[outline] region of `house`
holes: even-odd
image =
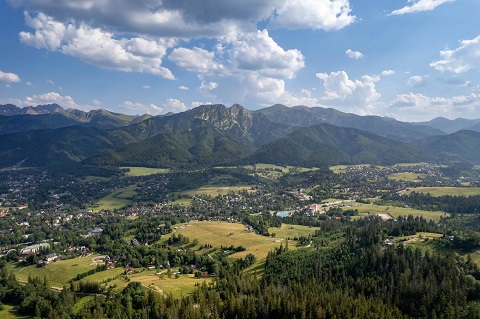
[[[25,255],[34,254],[38,253],[41,249],[45,248],[49,248],[51,246],[47,243],[40,243],[42,244],[37,244],[24,247],[21,251],[21,255]]]
[[[56,261],[57,259],[58,258],[56,253],[53,253],[46,256],[46,261],[49,262]]]

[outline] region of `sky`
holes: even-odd
[[[65,108],[88,110],[101,108],[120,113],[157,115],[169,112],[181,112],[203,104],[219,103],[229,106],[238,103],[252,110],[279,104],[330,107],[355,114],[388,116],[404,121],[425,121],[440,116],[448,118],[480,118],[480,0],[168,0],[0,0],[0,104],[12,103],[20,107],[56,103]]]

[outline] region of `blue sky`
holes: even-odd
[[[300,105],[329,107],[362,115],[373,114],[411,121],[428,120],[438,116],[450,118],[480,118],[480,1],[474,0],[211,0],[81,0],[0,0],[0,104],[11,103],[21,106],[57,103],[65,108],[94,109],[100,108],[131,114],[179,112],[207,103],[240,104],[250,109],[257,109],[279,103],[289,106]]]

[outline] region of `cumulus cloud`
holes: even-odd
[[[163,109],[167,112],[170,112],[177,113],[186,111],[188,108],[184,103],[177,99],[171,98],[170,98],[166,100],[166,102],[162,104]]]
[[[149,85],[145,85],[141,88],[145,89],[149,89],[152,87]]]
[[[456,76],[452,76],[448,77],[438,77],[438,80],[443,83],[451,85],[470,86],[471,84],[471,82],[470,81],[466,81],[461,79]]]
[[[214,61],[214,57],[215,53],[199,48],[188,49],[186,48],[175,48],[169,56],[169,59],[177,64],[181,68],[190,71],[200,73],[212,73],[220,71],[224,68],[223,65],[218,63]]]
[[[163,108],[159,107],[154,104],[145,105],[137,102],[128,101],[128,100],[119,105],[121,106],[120,107],[135,114],[145,114],[145,113],[153,115],[157,115],[162,113],[163,112]]]
[[[21,82],[21,80],[19,76],[17,74],[4,72],[0,70],[0,81],[3,82],[12,83],[16,83]]]
[[[365,56],[360,52],[358,51],[354,51],[350,49],[349,48],[346,52],[347,57],[354,59],[359,59],[363,57]]]
[[[214,82],[207,82],[209,83],[202,82],[199,88],[201,91],[206,92],[210,92],[212,91],[218,87],[218,83]]]
[[[285,50],[276,43],[269,35],[267,30],[262,30],[253,35],[249,35],[240,40],[233,43],[230,53],[230,58],[233,62],[235,67],[242,70],[255,71],[259,72],[263,75],[275,78],[293,79],[298,71],[305,66],[304,58],[300,51],[295,49]]]
[[[452,118],[461,117],[471,117],[480,107],[480,94],[471,93],[466,95],[455,96],[450,98],[444,97],[431,97],[421,94],[408,93],[397,95],[388,105],[389,109],[395,117],[404,120],[412,119],[421,120],[428,120],[435,116],[444,116]]]
[[[344,71],[340,71],[336,72],[331,72],[330,74],[322,73],[317,73],[316,77],[323,81],[324,93],[323,99],[332,102],[337,101],[343,104],[357,104],[364,105],[369,104],[379,99],[380,95],[376,90],[375,85],[380,79],[379,75],[371,76],[365,75],[359,80],[353,80],[349,79],[348,74]]]
[[[449,71],[457,74],[466,72],[473,69],[480,71],[480,35],[475,38],[471,40],[465,40],[461,41],[460,46],[456,49],[451,50],[447,49],[439,52],[443,60],[433,61],[430,66],[441,72]]]
[[[18,100],[16,104],[18,106],[32,106],[50,104],[57,104],[66,109],[71,108],[83,110],[88,111],[92,109],[89,105],[85,105],[77,104],[71,96],[63,96],[56,92],[47,92],[49,93],[34,95],[27,97],[23,100]]]
[[[69,0],[30,0],[23,2],[28,11],[43,12],[50,16],[62,21],[72,18],[78,21],[88,21],[92,27],[101,27],[106,26],[115,32],[165,37],[200,38],[225,38],[234,39],[239,35],[255,30],[258,22],[269,21],[272,28],[305,29],[323,29],[327,30],[343,28],[355,21],[355,16],[350,15],[351,11],[349,0],[265,0],[261,1],[253,0],[208,1],[186,0],[166,0],[162,1],[142,0],[133,1],[127,0],[106,0],[100,1],[88,0],[73,2]],[[18,5],[22,0],[8,0]]]
[[[280,2],[276,9],[272,24],[273,27],[292,29],[312,29],[337,30],[349,25],[355,21],[355,16],[350,15],[351,11],[350,5],[348,0],[304,0],[300,1],[296,0],[285,0]]]
[[[457,0],[408,0],[408,2],[413,4],[406,6],[400,9],[392,11],[389,15],[403,15],[403,14],[419,12],[426,11],[430,11],[443,4],[456,1]]]
[[[386,76],[390,75],[394,75],[395,73],[395,71],[393,70],[385,70],[383,71],[382,71],[381,75]]]
[[[175,78],[171,71],[161,65],[167,49],[175,45],[176,39],[167,39],[149,40],[142,38],[115,38],[114,34],[98,28],[93,28],[81,22],[78,26],[74,23],[64,24],[41,12],[36,15],[25,14],[27,24],[34,29],[36,33],[20,32],[20,40],[26,44],[38,48],[43,48],[53,51],[59,51],[65,54],[77,57],[86,62],[107,69],[113,69],[128,72],[142,72],[157,75],[169,79]]]
[[[425,86],[426,84],[427,79],[429,78],[429,75],[425,75],[421,76],[415,75],[417,76],[411,76],[407,81],[407,85],[409,86],[418,87]]]
[[[178,87],[180,88],[178,89],[183,90],[188,90],[190,89],[186,86],[182,86],[184,85]]]

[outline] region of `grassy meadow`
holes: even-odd
[[[390,174],[388,177],[389,179],[394,180],[401,180],[415,182],[419,182],[423,180],[426,176],[425,174],[414,173],[410,172],[401,172],[403,173],[398,173]]]
[[[294,225],[292,226],[283,224],[281,228],[270,228],[268,232],[276,234],[276,238],[268,237],[245,231],[246,227],[243,224],[237,223],[202,221],[188,223],[187,227],[177,230],[176,234],[181,234],[188,237],[192,241],[196,238],[199,242],[198,247],[192,247],[193,250],[204,244],[210,244],[215,248],[220,248],[220,246],[242,246],[246,248],[246,251],[236,253],[230,256],[235,259],[242,258],[251,253],[257,257],[257,263],[263,263],[268,253],[275,247],[279,247],[288,238],[293,238],[300,235],[304,235],[313,234],[316,229],[305,226]],[[295,242],[289,240],[289,247],[294,248]],[[163,240],[168,240],[169,236],[163,237]]]
[[[422,193],[428,193],[433,196],[441,196],[445,195],[460,196],[465,196],[480,195],[480,187],[418,187],[416,188],[412,188],[407,191],[403,191],[404,194],[409,194],[413,192]]]
[[[168,173],[170,169],[158,168],[138,167],[121,167],[121,169],[129,169],[129,172],[126,173],[127,176],[146,176],[155,174],[159,174]]]
[[[388,214],[395,218],[399,216],[405,216],[412,215],[415,217],[419,216],[423,216],[427,220],[431,219],[438,222],[441,216],[450,216],[447,213],[439,211],[425,211],[409,208],[390,206],[386,206],[371,204],[358,204],[351,208],[358,209],[360,214],[365,214],[369,213],[374,214]]]
[[[94,211],[112,210],[120,208],[133,202],[133,197],[137,194],[136,190],[137,186],[132,184],[131,186],[114,190],[109,194],[101,199],[90,208]]]
[[[19,267],[18,265],[14,264],[11,269],[15,274],[16,278],[21,281],[26,282],[29,275],[38,277],[42,279],[46,277],[51,286],[60,289],[62,289],[64,285],[67,285],[69,281],[77,276],[77,274],[83,273],[95,268],[96,264],[91,260],[98,255],[89,255],[89,256],[53,262],[45,267],[39,268],[35,265],[24,267]]]

